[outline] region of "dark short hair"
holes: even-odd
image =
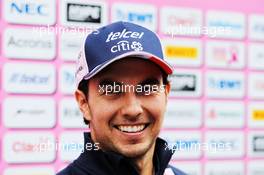
[[[79,84],[78,89],[85,94],[86,100],[88,100],[88,86],[89,80],[82,80]],[[162,70],[161,69],[162,75],[163,84],[166,85],[169,83],[168,76],[168,74],[167,74]],[[87,125],[89,125],[89,121],[87,120],[83,117],[84,123]]]

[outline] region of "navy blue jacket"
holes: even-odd
[[[119,154],[112,152],[104,152],[100,150],[88,150],[84,149],[84,151],[76,160],[63,170],[56,175],[139,175],[135,167],[131,161],[123,156]],[[166,168],[166,172],[172,172],[176,175],[186,175],[186,174],[175,168],[169,165],[168,164],[170,160],[172,155],[172,151],[168,149],[164,140],[159,138],[156,140],[156,144],[153,161],[155,169],[155,175],[163,175]],[[85,143],[93,143],[91,139],[90,133],[84,133]]]

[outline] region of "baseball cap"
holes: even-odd
[[[98,29],[89,34],[84,41],[84,45],[79,54],[77,61],[77,69],[75,74],[77,86],[77,88],[82,80],[87,80],[91,78],[110,64],[118,60],[133,56],[136,57],[151,61],[159,66],[164,72],[168,74],[172,74],[173,70],[168,63],[164,60],[163,56],[162,47],[160,41],[158,37],[155,33],[148,29],[139,25],[133,23],[120,21],[105,26]]]

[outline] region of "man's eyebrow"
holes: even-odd
[[[121,85],[123,83],[119,82],[118,82],[112,79],[103,79],[99,81],[99,85],[102,86],[110,85],[114,85],[114,83],[118,85]]]
[[[159,85],[160,83],[159,79],[155,77],[150,77],[152,78],[148,78],[139,83],[141,85]]]

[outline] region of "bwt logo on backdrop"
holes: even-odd
[[[114,3],[112,6],[111,10],[112,14],[112,22],[117,21],[127,21],[135,23],[143,26],[151,30],[155,31],[157,28],[157,9],[155,6],[147,4],[141,5],[142,4],[130,3]]]
[[[142,13],[128,12],[126,13],[120,10],[116,10],[118,11],[116,12],[118,15],[120,19],[127,20],[133,22],[138,22],[153,23],[153,14],[149,13]]]
[[[244,74],[238,72],[218,71],[208,71],[206,75],[206,86],[207,90],[205,91],[208,97],[227,98],[241,98],[245,96],[245,78]]]
[[[225,90],[223,89],[241,89],[242,85],[241,81],[237,80],[227,80],[221,79],[217,80],[217,79],[210,78],[209,81],[209,86],[213,88],[221,89]]]

